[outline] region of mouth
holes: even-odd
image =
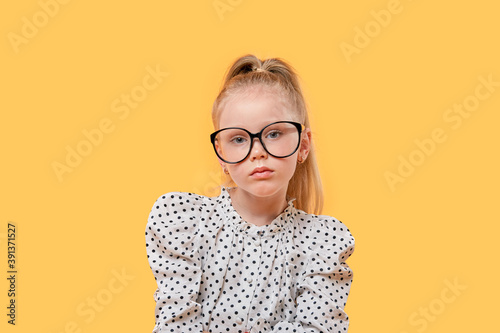
[[[274,171],[266,167],[258,167],[254,169],[250,175],[251,176],[255,178],[266,178],[270,176],[273,172]]]

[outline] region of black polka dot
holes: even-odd
[[[292,198],[289,202],[287,208],[268,225],[257,226],[243,220],[233,208],[229,194],[230,189],[222,187],[220,195],[212,198],[190,193],[177,192],[165,194],[159,197],[151,210],[146,228],[146,248],[148,259],[158,287],[154,295],[156,304],[154,332],[282,332],[347,332],[348,318],[344,310],[352,281],[352,271],[345,261],[354,251],[354,239],[346,226],[340,221],[331,216],[309,214],[294,207]]]

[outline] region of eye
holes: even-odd
[[[236,136],[230,139],[231,144],[232,143],[237,144],[242,144],[246,142],[247,141],[245,137],[241,136]]]
[[[273,130],[266,134],[266,138],[272,139],[276,139],[280,137],[282,133],[281,131],[277,130]]]

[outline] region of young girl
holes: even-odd
[[[160,196],[152,207],[146,229],[146,242],[148,259],[158,286],[154,296],[156,303],[156,323],[153,332],[252,332],[347,332],[349,318],[344,311],[352,280],[352,271],[345,262],[354,250],[354,239],[344,224],[333,217],[320,215],[323,201],[320,180],[315,160],[306,106],[295,71],[282,59],[260,60],[251,54],[236,60],[227,73],[224,84],[213,105],[212,115],[215,131],[210,137],[218,160],[228,180],[217,197],[208,197],[191,193],[173,192]]]

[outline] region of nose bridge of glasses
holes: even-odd
[[[256,146],[256,141],[260,147],[261,153],[267,153],[267,150],[263,142],[262,137],[262,130],[261,132],[255,133],[250,133],[251,143],[250,147],[248,148],[250,149],[249,153],[252,153],[256,147],[259,148],[259,146]]]

